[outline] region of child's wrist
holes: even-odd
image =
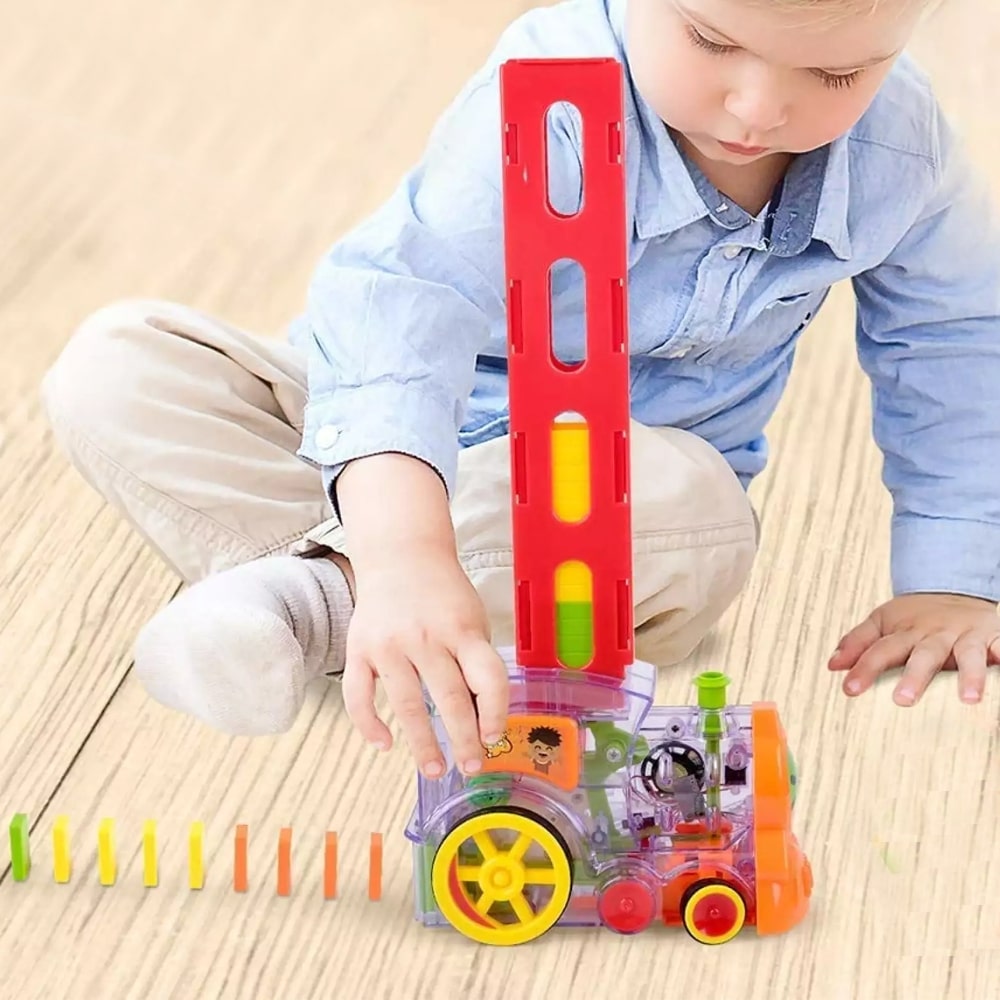
[[[454,537],[444,538],[429,536],[424,537],[402,534],[390,535],[361,546],[351,544],[351,561],[355,572],[360,578],[387,572],[402,575],[410,575],[414,571],[425,574],[429,565],[442,562],[455,563],[458,559]]]
[[[351,559],[356,571],[363,573],[393,565],[402,570],[401,562],[440,559],[457,559],[457,548],[446,492],[440,478],[432,468],[418,459],[405,455],[393,453],[373,456],[350,464],[341,474],[338,495],[342,521],[348,537]]]

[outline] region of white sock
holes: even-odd
[[[141,630],[135,646],[136,675],[154,699],[169,708],[193,715],[212,727],[233,735],[266,735],[289,730],[303,705],[306,684],[320,676],[343,673],[347,629],[354,606],[343,571],[328,558],[304,558],[297,556],[266,556],[208,577],[181,593]]]

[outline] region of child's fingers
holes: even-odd
[[[353,724],[365,739],[386,751],[392,745],[392,736],[390,731],[375,711],[374,703],[375,693],[375,676],[373,668],[366,660],[360,659],[348,660],[342,679],[342,695],[346,711]]]
[[[844,679],[843,688],[847,695],[857,695],[868,689],[885,670],[902,665],[915,647],[915,637],[912,633],[902,632],[882,637],[873,642],[859,657]]]
[[[426,706],[419,676],[413,662],[400,654],[382,653],[378,665],[379,677],[417,765],[428,778],[440,778],[444,773],[444,761]]]
[[[458,650],[459,660],[468,686],[475,695],[481,741],[487,745],[500,739],[506,727],[509,704],[509,680],[505,661],[486,640],[478,640]]]
[[[993,664],[1000,664],[1000,635],[992,635],[987,639],[988,649],[988,654],[989,662]]]
[[[969,633],[957,639],[953,652],[958,671],[959,696],[962,701],[969,703],[980,702],[984,692],[988,666],[987,654],[988,640],[973,633]]]
[[[422,652],[418,670],[449,734],[453,759],[466,774],[477,773],[481,768],[482,748],[471,694],[456,660],[444,647]]]
[[[836,671],[850,669],[855,665],[861,655],[873,645],[881,636],[881,631],[873,618],[868,618],[843,636],[836,650],[828,662],[829,669]]]
[[[928,635],[917,643],[907,659],[902,676],[894,691],[893,698],[896,703],[903,706],[913,705],[924,692],[932,679],[942,668],[951,655],[955,636],[942,633]]]

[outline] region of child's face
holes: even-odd
[[[776,153],[800,153],[819,148],[850,129],[865,111],[915,27],[924,5],[918,0],[883,0],[874,13],[848,13],[832,18],[838,2],[811,7],[789,7],[758,0],[629,0],[626,27],[627,46],[632,74],[643,97],[667,125],[683,135],[708,160],[743,165]],[[737,151],[722,144],[750,147]]]

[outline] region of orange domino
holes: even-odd
[[[369,899],[375,901],[380,900],[382,891],[382,874],[383,846],[381,833],[372,833],[370,844],[369,891]]]
[[[236,828],[233,884],[235,892],[246,892],[248,888],[247,859],[248,826],[240,823]]]
[[[333,831],[327,831],[325,841],[324,886],[324,898],[329,900],[337,898],[337,834]]]
[[[285,827],[280,830],[278,852],[277,890],[278,896],[289,896],[291,892],[291,843],[292,831],[290,827]]]

